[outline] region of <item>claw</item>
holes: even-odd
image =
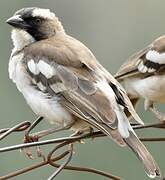
[[[81,139],[82,140],[79,140],[80,145],[81,144],[85,144],[85,141]]]
[[[32,154],[31,148],[22,148],[21,151],[23,151],[28,158],[32,160],[34,159],[33,155]],[[33,141],[31,136],[27,136],[25,135],[23,142],[26,143],[34,142]]]
[[[36,147],[37,156],[40,158],[40,157],[44,160],[42,161],[46,161],[46,158],[43,152],[39,146]]]
[[[37,142],[39,139],[37,135],[30,135],[32,136],[28,135],[25,135],[24,139],[24,143],[26,143]],[[33,160],[34,158],[32,154],[31,148],[23,148],[22,150],[29,159]],[[42,157],[45,162],[45,160],[46,159],[41,149],[39,148],[41,147],[35,147],[37,148],[36,152],[38,157]]]
[[[30,148],[24,148],[20,150],[23,151],[28,158],[32,160],[34,159],[33,154],[32,156],[32,152]]]
[[[162,124],[165,124],[165,114],[164,114],[160,112],[156,109],[153,107],[151,107],[149,108],[152,113],[157,117],[155,118],[158,118]]]

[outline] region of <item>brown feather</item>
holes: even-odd
[[[141,61],[142,61],[141,57],[145,55],[148,50],[150,50],[152,46],[153,45],[150,45],[136,53],[129,58],[128,59],[119,69],[115,75],[114,76],[118,81],[122,81],[124,79],[130,77],[137,76],[142,73],[140,71],[139,73],[138,66]]]
[[[142,162],[144,166],[146,173],[151,177],[160,176],[160,171],[158,166],[149,152],[146,148],[136,136],[137,135],[134,135],[131,131],[130,134],[129,138],[126,138],[125,141],[127,145],[131,148],[133,152],[135,152],[137,156]]]

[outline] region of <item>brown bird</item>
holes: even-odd
[[[165,103],[165,36],[162,36],[157,39],[151,44],[142,50],[130,57],[127,62],[123,64],[116,74],[115,77],[118,81],[123,82],[124,87],[133,105],[135,106],[140,98],[145,98],[144,105],[145,110],[149,110],[159,119],[163,122],[165,122],[165,115],[158,111],[153,105],[156,101],[157,102]]]
[[[138,123],[144,124],[135,111],[131,103],[124,90],[121,86],[105,68],[99,64],[95,57],[89,49],[79,41],[66,34],[62,25],[54,13],[47,9],[33,8],[25,8],[18,11],[10,18],[6,22],[13,27],[12,34],[12,38],[14,46],[9,63],[9,75],[19,90],[23,95],[29,105],[36,114],[49,120],[49,122],[55,125],[55,129],[63,129],[70,128],[76,131],[81,132],[87,131],[94,127],[113,139],[122,146],[126,144],[133,150],[144,165],[146,173],[151,177],[160,176],[160,171],[153,158],[146,148],[137,137],[128,120],[124,112],[125,107]]]

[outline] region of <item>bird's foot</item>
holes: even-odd
[[[155,115],[157,119],[159,119],[162,124],[165,124],[165,114],[163,113],[162,113],[155,108],[154,107],[150,107],[149,110]]]
[[[91,135],[94,131],[93,128],[89,127],[82,129],[77,129],[71,136],[71,137],[76,136],[82,136],[87,132],[91,133]],[[81,144],[85,144],[85,141],[82,139],[80,139],[79,142]],[[94,139],[93,137],[92,140]]]
[[[26,135],[25,133],[24,142],[25,143],[27,143],[38,142],[39,138],[37,135]],[[22,149],[22,150],[29,159],[34,159],[33,155],[32,154],[31,148],[27,147],[25,148]],[[46,158],[45,157],[43,152],[39,146],[37,146],[36,149],[37,157],[39,157],[43,158],[44,162]]]

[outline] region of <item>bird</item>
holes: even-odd
[[[115,75],[115,78],[121,83],[123,83],[123,85],[127,93],[127,94],[131,101],[134,106],[135,107],[140,99],[143,98],[144,100],[144,109],[146,110],[150,110],[155,116],[155,117],[159,119],[161,123],[165,123],[165,114],[162,113],[155,108],[154,103],[165,103],[165,36],[161,36],[153,41],[152,43],[143,49],[131,56],[119,69]],[[129,114],[130,116],[130,114],[127,110],[127,114]]]
[[[160,169],[150,153],[138,138],[130,124],[124,110],[126,108],[140,125],[144,123],[137,114],[130,101],[124,89],[118,82],[96,59],[92,52],[82,43],[78,40],[70,36],[66,33],[62,24],[55,14],[48,9],[33,7],[19,9],[15,14],[6,21],[12,28],[11,37],[14,45],[9,62],[9,78],[15,83],[17,88],[23,95],[28,105],[30,106],[34,113],[48,120],[52,125],[61,129],[68,128],[76,132],[87,132],[94,128],[99,130],[112,139],[118,144],[122,146],[128,145],[135,153],[142,162],[146,173],[149,177],[153,178],[160,175]]]

